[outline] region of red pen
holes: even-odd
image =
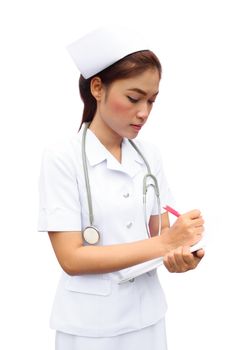
[[[180,213],[168,205],[167,205],[164,207],[162,208],[164,209],[172,214],[177,217],[181,216],[180,215]]]

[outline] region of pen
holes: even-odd
[[[164,207],[162,208],[164,209],[172,214],[177,217],[181,216],[180,215],[180,213],[168,205],[167,205]]]
[[[205,246],[202,238],[200,241],[199,241],[195,244],[189,247],[191,253],[195,253],[197,251],[201,249]],[[177,217],[179,217],[181,214],[177,211],[168,205],[166,205],[166,206],[162,208],[164,209],[172,214]]]

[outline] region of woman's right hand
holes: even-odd
[[[162,231],[161,236],[161,240],[162,238],[164,244],[167,251],[178,248],[180,246],[190,246],[198,242],[202,238],[202,234],[204,230],[204,221],[199,210],[195,209],[195,210],[190,211],[179,216],[172,226]]]

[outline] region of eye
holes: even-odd
[[[136,103],[140,100],[134,98],[130,96],[127,96],[128,100],[132,103]]]
[[[148,100],[148,103],[151,105],[156,101],[154,100]]]

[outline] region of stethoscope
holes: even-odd
[[[86,157],[85,143],[87,130],[91,122],[86,122],[84,128],[82,135],[82,159],[84,176],[86,189],[88,206],[89,214],[89,226],[85,227],[82,233],[83,240],[87,243],[91,245],[97,244],[100,239],[100,233],[98,229],[94,225],[94,219],[92,201],[91,191],[87,164]],[[129,140],[130,143],[143,160],[145,164],[147,169],[147,173],[143,179],[143,206],[145,227],[146,227],[148,238],[151,238],[147,221],[146,208],[146,196],[149,187],[152,187],[155,193],[157,201],[158,211],[158,236],[161,232],[161,217],[160,196],[158,184],[156,177],[152,173],[149,165],[147,161],[141,152],[133,141]],[[148,184],[149,179],[153,182]]]

